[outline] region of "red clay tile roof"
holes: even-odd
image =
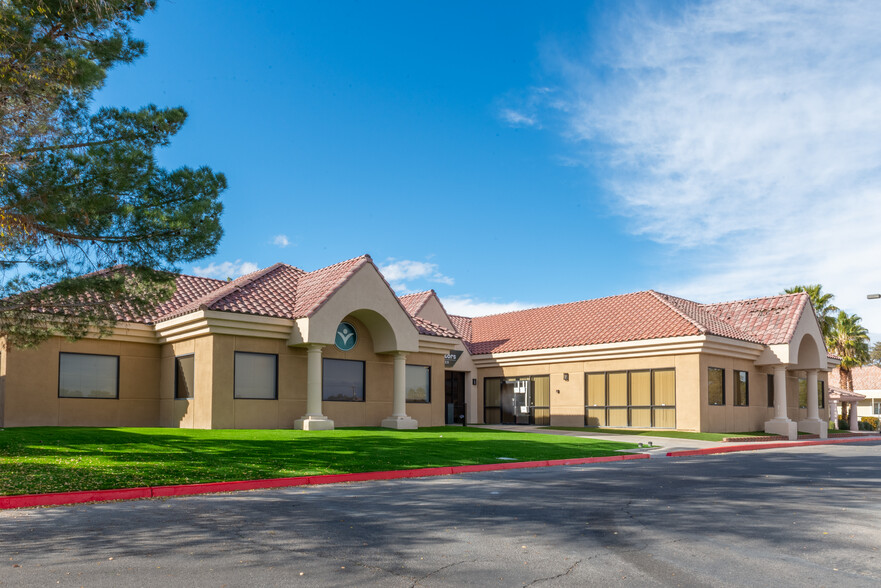
[[[359,257],[341,262],[309,273],[303,276],[298,285],[296,305],[292,319],[309,316],[319,309],[343,284],[350,277],[359,269],[366,264],[373,264],[369,255],[364,255]]]
[[[865,365],[850,369],[853,382],[853,387],[855,391],[862,390],[881,390],[881,367],[873,365]],[[829,386],[843,387],[843,383],[840,376],[840,368],[835,368],[829,375]]]
[[[452,338],[458,339],[460,337],[457,333],[443,327],[420,317],[410,316],[420,334]]]
[[[703,334],[695,323],[678,312],[652,291],[635,293],[474,318],[471,322],[472,328],[471,349],[474,354],[497,353],[631,341]]]
[[[485,354],[700,335],[713,335],[762,344],[786,343],[790,340],[809,297],[804,293],[706,305],[653,291],[641,292],[475,318],[450,316],[452,321],[473,354]]]
[[[472,338],[472,318],[456,315],[448,315],[452,324],[465,341],[470,341]]]
[[[430,298],[437,294],[432,290],[427,291],[409,294],[399,297],[399,299],[404,308],[411,317],[416,317]]]
[[[798,321],[804,309],[810,306],[809,296],[803,292],[791,294],[714,304],[702,305],[707,312],[742,331],[750,333],[760,342],[768,345],[789,342],[794,334]]]

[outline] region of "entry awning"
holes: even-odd
[[[829,399],[838,402],[857,402],[866,398],[866,396],[858,393],[834,387],[830,387]]]

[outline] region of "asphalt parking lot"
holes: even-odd
[[[490,472],[455,476],[256,491],[230,494],[6,511],[0,513],[0,586],[399,586],[526,585],[813,586],[877,586],[881,578],[881,445],[847,444],[795,448],[698,457],[642,460],[595,465]]]

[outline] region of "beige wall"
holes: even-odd
[[[50,425],[73,426],[159,426],[160,346],[151,344],[89,339],[73,342],[55,336],[35,349],[22,349],[4,350],[6,365],[3,417],[3,426],[37,426]],[[119,399],[58,398],[59,352],[87,353],[119,356]]]
[[[672,368],[676,371],[676,392],[677,428],[698,430],[700,415],[695,403],[700,394],[700,387],[695,377],[699,362],[697,354],[689,354],[626,359],[591,361],[579,361],[564,363],[539,363],[508,367],[482,368],[478,370],[477,416],[483,422],[483,391],[485,378],[498,377],[550,376],[551,402],[551,425],[556,426],[584,426],[585,373]],[[564,380],[564,373],[569,375],[568,381]]]

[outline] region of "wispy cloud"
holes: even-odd
[[[471,317],[483,316],[526,309],[527,308],[533,308],[540,305],[519,302],[515,301],[511,302],[485,301],[469,296],[452,296],[441,299],[444,306],[449,314]]]
[[[233,278],[233,279],[252,272],[256,271],[260,268],[254,263],[238,259],[233,262],[228,261],[219,263],[212,263],[207,266],[203,267],[194,266],[192,270],[194,274],[198,276],[216,278],[220,279]]]
[[[535,116],[529,115],[510,108],[504,108],[500,110],[499,115],[504,121],[513,126],[534,126],[537,124],[537,120]]]
[[[411,292],[408,282],[417,281],[424,281],[452,286],[455,279],[442,274],[438,269],[438,265],[433,263],[408,260],[397,260],[390,257],[385,264],[378,266],[381,272],[399,294]]]
[[[556,110],[568,119],[566,134],[589,148],[589,161],[601,164],[610,193],[623,213],[631,217],[633,231],[677,249],[694,268],[689,279],[672,279],[666,287],[673,292],[707,301],[775,292],[795,283],[819,283],[837,295],[838,306],[861,314],[870,330],[881,333],[881,304],[866,301],[864,294],[881,289],[881,108],[881,34],[881,2],[825,2],[719,0],[692,5],[674,16],[635,12],[607,30],[602,52],[587,57],[557,58],[555,65],[563,81]]]
[[[272,244],[277,246],[281,248],[284,248],[291,244],[287,236],[283,234],[275,236],[272,241]]]

